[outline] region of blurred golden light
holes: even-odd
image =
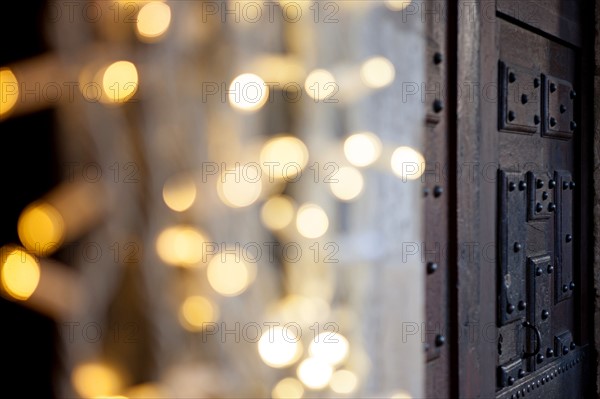
[[[311,389],[321,389],[327,386],[332,376],[333,368],[330,364],[320,359],[314,358],[307,358],[297,367],[297,376],[304,385]]]
[[[364,180],[360,171],[353,167],[349,167],[345,166],[340,168],[337,173],[333,176],[332,180],[329,184],[332,192],[339,200],[348,201],[355,199],[362,192],[364,184]]]
[[[166,398],[168,397],[166,393],[158,384],[152,383],[144,383],[142,384],[136,385],[129,388],[125,391],[125,396],[130,399]]]
[[[361,132],[353,134],[346,139],[344,143],[344,153],[348,161],[355,166],[362,167],[370,165],[378,159],[381,153],[382,148],[382,144],[379,138],[374,134],[370,132]]]
[[[338,90],[338,86],[334,77],[330,72],[324,69],[316,69],[311,72],[306,79],[304,87],[308,95],[312,98],[318,101],[325,100],[334,95]]]
[[[206,236],[196,228],[189,226],[175,226],[164,229],[158,236],[156,244],[157,252],[162,261],[170,265],[188,267],[197,265],[202,261],[204,252],[203,252],[205,244],[208,240]]]
[[[215,322],[218,318],[218,307],[208,299],[201,296],[191,296],[186,298],[181,306],[180,313],[180,320],[185,328],[190,331],[201,331],[207,323]]]
[[[391,396],[391,399],[413,399],[412,395],[411,395],[407,392],[403,390],[397,392]]]
[[[91,362],[77,366],[72,373],[72,382],[74,387],[78,394],[85,398],[90,398],[105,397],[117,394],[121,389],[123,383],[118,373],[112,368],[105,364],[97,362]]]
[[[404,10],[407,6],[411,4],[412,0],[386,0],[385,2],[387,7],[391,10],[396,11],[400,11]]]
[[[257,75],[250,73],[246,73],[238,76],[231,82],[229,89],[229,101],[233,108],[246,112],[253,112],[258,110],[263,107],[267,100],[269,95],[269,91],[263,79]]]
[[[253,281],[256,273],[256,265],[253,263],[248,264],[241,259],[236,253],[229,256],[225,254],[216,254],[209,263],[207,270],[207,276],[210,286],[219,294],[230,297],[239,295],[244,292]]]
[[[44,201],[39,201],[31,204],[23,210],[18,220],[18,224],[17,228],[19,237],[25,248],[39,256],[48,256],[61,246],[65,238],[65,224],[62,216],[55,207]]]
[[[265,202],[261,210],[261,220],[266,227],[272,230],[281,230],[288,226],[292,221],[294,217],[294,211],[295,213],[294,205],[291,198],[287,196],[281,195],[272,197]]]
[[[178,212],[182,212],[190,208],[194,202],[196,198],[197,191],[195,182],[192,176],[186,174],[182,175],[177,175],[170,178],[165,182],[163,189],[163,198],[167,206],[171,209]]]
[[[303,349],[298,337],[295,334],[292,329],[285,329],[282,327],[275,327],[269,329],[262,335],[258,343],[258,349],[261,359],[268,365],[275,368],[280,368],[288,366],[296,362],[301,357]]]
[[[355,373],[351,371],[347,370],[338,370],[333,373],[330,383],[329,383],[332,390],[337,393],[344,394],[352,393],[356,390],[358,383],[358,379]]]
[[[303,397],[304,392],[304,388],[301,383],[301,382],[294,378],[289,377],[281,380],[276,384],[272,391],[272,399],[299,399]]]
[[[108,66],[104,71],[102,82],[102,86],[104,94],[101,99],[104,103],[120,103],[125,102],[133,96],[137,90],[138,86],[138,73],[134,64],[128,61],[118,61]]]
[[[137,19],[137,33],[140,38],[145,41],[153,41],[158,39],[168,30],[171,20],[171,8],[165,3],[157,1],[153,1],[144,5],[139,11]]]
[[[394,151],[391,158],[391,166],[393,171],[397,176],[403,178],[401,179],[414,180],[419,179],[424,172],[425,168],[425,159],[421,153],[408,146],[401,146]]]
[[[297,214],[296,221],[296,227],[301,235],[307,238],[318,238],[325,234],[329,226],[329,221],[326,213],[319,205],[308,203],[300,207]]]
[[[361,79],[366,86],[377,89],[390,85],[395,80],[395,69],[392,63],[386,57],[373,57],[363,63],[360,71]]]
[[[316,359],[319,359],[334,366],[342,362],[347,357],[349,350],[349,344],[346,338],[340,334],[335,332],[323,332],[315,337],[311,342],[309,349],[310,355]]]
[[[40,268],[38,262],[34,257],[23,250],[18,248],[2,247],[1,249],[2,261],[0,277],[4,291],[12,297],[19,300],[27,300],[34,292],[38,285],[40,277]]]
[[[261,150],[260,155],[260,164],[264,171],[269,175],[271,179],[283,179],[286,181],[295,181],[297,176],[306,165],[308,161],[309,155],[307,147],[300,139],[289,136],[282,136],[273,138],[267,141]]]
[[[252,205],[259,197],[262,191],[262,183],[260,177],[262,172],[258,165],[252,169],[251,175],[247,175],[245,171],[246,169],[239,166],[235,166],[235,172],[224,172],[221,177],[217,182],[217,193],[222,202],[229,207],[236,208],[246,207]]]
[[[0,117],[4,116],[14,107],[18,100],[19,96],[19,86],[18,81],[11,69],[7,68],[0,68]]]

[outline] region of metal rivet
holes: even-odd
[[[540,354],[538,354],[537,357],[537,361],[538,363],[542,363],[543,362],[545,358],[544,355]]]
[[[555,92],[557,88],[555,83],[550,83],[550,92]]]
[[[556,181],[554,179],[550,179],[548,184],[551,189],[555,187],[556,185]]]
[[[522,104],[526,104],[528,101],[528,96],[526,94],[522,94],[521,99]]]
[[[540,119],[539,115],[534,115],[534,124],[537,125],[540,123]]]
[[[549,311],[547,310],[542,310],[541,316],[542,320],[546,320],[549,316]]]
[[[522,301],[519,301],[518,306],[518,308],[520,311],[525,310],[526,306],[526,302]]]
[[[536,182],[536,186],[539,190],[540,189],[544,187],[544,184],[543,180],[539,179],[538,178]]]
[[[536,208],[536,212],[542,212],[543,208],[543,205],[541,203],[537,203]]]
[[[548,192],[544,191],[542,194],[542,200],[547,200],[549,196]]]
[[[556,205],[553,203],[549,203],[548,208],[549,211],[552,212],[556,210]]]
[[[535,88],[539,87],[540,83],[540,82],[539,78],[534,78],[533,83]]]
[[[570,93],[570,98],[573,99],[575,98],[577,94],[576,93],[574,90],[571,90]]]
[[[575,286],[575,283],[574,282],[570,282],[569,286],[570,290],[574,290]]]
[[[573,350],[577,347],[576,346],[575,342],[571,342],[570,346],[571,350]]]
[[[563,182],[563,189],[565,190],[569,188],[569,182]]]
[[[437,65],[441,63],[443,59],[442,54],[440,52],[436,52],[433,57],[433,63]]]
[[[443,109],[443,104],[441,100],[437,99],[433,101],[433,109],[435,113],[438,113],[442,111]]]
[[[557,123],[557,122],[555,118],[553,117],[551,117],[550,120],[550,124],[553,128]]]
[[[553,265],[548,265],[547,270],[547,271],[550,275],[552,273],[554,269]]]
[[[511,377],[508,378],[508,383],[509,385],[513,385],[515,381],[515,378],[511,376]]]
[[[572,131],[576,129],[577,127],[577,125],[575,121],[571,121],[570,124],[570,128]]]
[[[562,350],[563,355],[565,355],[569,353],[569,348],[565,346],[564,346]]]
[[[508,304],[506,310],[508,314],[512,314],[514,311],[515,310],[515,306],[512,304]]]
[[[536,276],[541,276],[543,273],[543,271],[541,267],[537,267],[536,270]]]
[[[572,240],[572,236],[571,234],[567,234],[565,238],[566,242],[571,242]]]
[[[520,243],[516,242],[515,242],[513,246],[514,252],[518,252],[522,249],[522,245]]]
[[[554,353],[553,349],[549,348],[548,347],[546,353],[547,357],[551,357],[555,354]]]
[[[435,339],[435,343],[437,347],[444,345],[445,341],[445,336],[443,335],[437,335]]]
[[[520,181],[519,184],[519,190],[523,191],[524,190],[526,189],[527,185],[528,184],[524,181]]]
[[[516,188],[516,183],[512,182],[510,182],[508,186],[509,190],[510,191],[514,191]]]
[[[562,290],[563,292],[567,292],[568,291],[568,287],[566,284],[562,286]]]
[[[516,397],[517,399],[520,398],[520,393],[518,390],[516,393]]]
[[[519,378],[523,378],[525,375],[525,371],[523,369],[519,369],[518,372],[518,376]]]
[[[575,186],[576,186],[574,181],[571,181],[569,184],[569,186],[571,190],[575,188]]]
[[[560,112],[560,113],[564,113],[566,112],[566,108],[562,103],[559,108]]]
[[[509,111],[508,114],[508,120],[510,121],[514,121],[516,118],[516,113],[513,111]]]
[[[427,265],[427,273],[429,274],[433,274],[438,268],[438,264],[433,262],[428,262]]]
[[[439,186],[435,186],[434,189],[433,193],[436,198],[441,196],[443,192],[443,188]]]
[[[509,82],[512,83],[516,81],[516,75],[512,72],[510,72],[508,76]]]

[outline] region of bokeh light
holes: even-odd
[[[167,206],[171,209],[178,212],[182,212],[190,208],[196,199],[197,191],[195,182],[192,176],[187,174],[173,176],[166,181],[163,187],[163,198]]]
[[[330,72],[324,69],[316,69],[307,76],[304,87],[308,95],[315,100],[320,101],[327,100],[332,102],[336,100],[333,96],[338,92],[338,86],[334,77]]]
[[[250,73],[246,73],[238,76],[232,81],[229,87],[229,101],[232,107],[243,112],[254,112],[262,108],[268,99],[269,94],[269,90],[262,78],[257,75]]]
[[[301,235],[307,238],[317,238],[322,236],[327,232],[329,225],[329,220],[326,213],[319,205],[308,203],[300,207],[297,214],[296,221],[296,227]]]
[[[190,296],[185,299],[181,306],[179,316],[180,314],[180,320],[185,328],[190,331],[195,332],[203,330],[207,323],[212,323],[218,320],[218,306],[205,297],[199,296]]]
[[[40,201],[31,204],[24,209],[19,218],[17,227],[19,238],[24,246],[31,252],[39,256],[48,256],[60,247],[65,238],[65,224],[62,215],[50,204],[44,201]]]
[[[166,3],[158,1],[152,1],[142,6],[138,13],[136,29],[139,37],[144,41],[154,41],[160,39],[165,33],[169,27],[171,20],[171,9]]]
[[[309,156],[308,150],[306,146],[300,139],[289,136],[282,136],[273,138],[266,142],[261,150],[260,157],[260,164],[266,174],[270,177],[270,182],[274,179],[282,179],[289,182],[296,180],[297,176],[307,164]]]
[[[339,364],[347,358],[349,350],[349,344],[346,338],[340,334],[335,332],[323,332],[315,337],[311,342],[309,349],[309,352],[312,357],[322,360],[327,363],[333,365]]]
[[[156,244],[157,252],[162,261],[170,265],[175,266],[189,267],[199,265],[203,260],[204,251],[208,238],[203,232],[191,226],[180,225],[167,228],[160,233],[157,239]]]
[[[32,255],[17,247],[0,247],[2,258],[0,277],[2,285],[4,291],[11,297],[18,300],[27,300],[35,291],[39,283],[40,277],[40,268],[38,262]]]
[[[333,194],[339,199],[345,201],[349,201],[354,199],[359,196],[363,189],[364,183],[363,177],[360,171],[353,167],[344,166],[340,168],[331,179],[329,186]]]
[[[261,221],[268,229],[276,231],[281,230],[288,226],[292,221],[294,217],[295,209],[294,203],[290,197],[282,195],[274,196],[268,199],[263,205],[261,209]]]
[[[395,69],[392,63],[386,57],[373,57],[362,64],[360,72],[361,78],[364,84],[368,87],[376,89],[385,87],[391,84],[395,78]]]
[[[0,68],[0,118],[8,114],[18,101],[19,95],[19,84],[15,75],[11,69],[7,68]]]
[[[262,170],[258,164],[247,164],[243,166],[237,165],[230,171],[224,171],[217,182],[217,192],[219,197],[224,204],[233,208],[240,208],[252,205],[259,197],[262,191]]]
[[[281,380],[276,384],[272,391],[271,395],[273,399],[299,399],[303,397],[304,393],[304,388],[301,382],[294,378],[289,377]]]
[[[118,394],[122,387],[123,382],[120,376],[116,370],[106,364],[98,362],[91,362],[79,365],[72,371],[72,382],[74,387],[78,394],[85,398],[94,398],[112,396]]]
[[[239,295],[244,292],[253,281],[256,275],[256,265],[253,263],[246,263],[236,254],[227,254],[223,253],[214,256],[209,263],[207,270],[207,276],[210,286],[218,293],[224,296],[230,297]]]
[[[356,390],[358,383],[358,379],[355,373],[349,370],[338,370],[333,373],[330,383],[331,390],[337,393],[344,394],[348,394],[353,392]]]
[[[413,399],[412,395],[411,395],[407,392],[403,390],[402,390],[395,392],[391,397],[391,399]]]
[[[333,367],[328,363],[320,359],[314,358],[307,358],[297,367],[297,375],[301,382],[308,388],[316,390],[325,388],[328,384],[333,374]]]
[[[396,175],[404,180],[414,180],[419,179],[425,170],[425,160],[422,154],[411,147],[405,146],[401,146],[394,151],[391,158],[391,166],[393,171]]]
[[[134,64],[128,61],[117,61],[108,66],[104,71],[102,79],[103,96],[101,97],[101,101],[108,103],[122,103],[127,101],[136,93],[138,86],[138,73]]]
[[[285,329],[282,327],[274,327],[267,330],[261,337],[258,343],[258,349],[261,359],[268,365],[275,368],[279,368],[286,367],[296,362],[301,357],[303,349],[298,337],[294,333],[293,329]]]
[[[362,132],[353,134],[346,139],[344,143],[344,153],[347,160],[355,166],[362,167],[367,166],[375,162],[381,154],[382,146],[381,140],[373,133],[369,132]]]
[[[394,11],[401,11],[403,10],[412,3],[412,0],[386,0],[385,3],[388,8]]]

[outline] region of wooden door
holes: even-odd
[[[470,78],[478,82],[477,96],[473,101],[458,95],[457,136],[458,164],[474,162],[476,172],[472,181],[457,183],[459,248],[468,239],[477,244],[471,259],[458,258],[458,333],[466,333],[459,340],[459,396],[510,398],[578,398],[592,396],[591,310],[592,306],[590,239],[591,138],[589,72],[586,68],[588,42],[593,22],[586,16],[590,9],[583,1],[540,0],[536,1],[497,0],[480,2],[471,22],[463,12],[457,20],[458,80],[464,82]],[[475,326],[475,334],[466,326]]]

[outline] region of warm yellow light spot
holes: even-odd
[[[23,250],[18,248],[4,247],[0,248],[2,259],[0,278],[4,291],[12,297],[19,300],[27,300],[37,288],[40,277],[40,268],[38,262],[34,257]]]
[[[264,204],[261,210],[261,219],[263,224],[268,228],[275,231],[283,229],[291,223],[294,217],[294,211],[295,213],[294,205],[291,198],[287,196],[282,195],[272,197],[267,201]]]
[[[175,226],[163,230],[159,235],[156,242],[157,252],[162,261],[168,264],[175,266],[189,267],[198,265],[203,259],[204,250],[208,239],[205,234],[190,226]]]
[[[263,107],[267,100],[269,95],[269,90],[262,78],[257,75],[250,73],[246,73],[238,76],[232,81],[229,87],[229,101],[233,108],[246,112],[253,112],[258,110]]]
[[[178,212],[182,212],[190,208],[194,202],[196,198],[197,191],[195,182],[192,176],[186,174],[182,175],[179,175],[169,178],[164,185],[163,190],[163,198],[167,206],[173,210]]]
[[[122,386],[122,381],[118,373],[112,368],[102,363],[91,362],[83,364],[76,367],[72,374],[72,382],[75,389],[83,398],[91,398],[104,397],[114,395],[119,392]]]
[[[358,383],[358,379],[355,373],[351,371],[347,370],[339,370],[334,372],[331,379],[330,384],[331,389],[336,393],[345,394],[351,393],[355,391],[357,387]]]
[[[387,7],[392,10],[395,11],[400,11],[404,10],[407,6],[411,4],[412,0],[386,0],[385,2]]]
[[[5,116],[14,106],[17,102],[19,97],[19,86],[18,81],[11,69],[7,68],[2,68],[0,71],[0,117]]]
[[[310,73],[306,79],[304,87],[309,96],[314,99],[320,101],[328,99],[334,95],[338,90],[338,86],[334,77],[330,72],[324,69],[316,69]],[[334,101],[333,97],[330,101]]]
[[[325,234],[329,226],[329,221],[326,213],[321,207],[315,204],[307,203],[300,208],[297,214],[296,221],[296,227],[301,235],[307,238],[318,238]]]
[[[244,292],[253,281],[256,274],[256,266],[253,262],[249,264],[243,261],[241,255],[236,253],[230,254],[216,254],[209,263],[207,270],[207,276],[210,286],[221,295],[230,297],[239,295]]]
[[[266,174],[270,177],[270,182],[274,179],[282,179],[288,182],[297,180],[297,176],[307,164],[309,156],[308,150],[306,146],[300,139],[289,136],[282,136],[273,138],[266,142],[260,153],[260,164]]]
[[[48,256],[61,246],[65,237],[65,227],[63,217],[53,206],[43,200],[32,204],[25,208],[19,217],[17,230],[20,239],[24,246],[31,252],[39,256]]]
[[[379,138],[374,134],[370,132],[361,132],[353,134],[346,139],[344,143],[344,153],[348,161],[352,164],[359,167],[367,166],[375,162],[380,156],[382,148],[382,144]]]
[[[160,38],[167,30],[171,21],[171,9],[166,3],[154,1],[144,5],[139,11],[137,21],[137,33],[140,38],[145,41],[154,41]]]
[[[309,348],[309,352],[311,356],[332,365],[336,365],[342,362],[347,357],[349,349],[349,344],[346,338],[339,333],[331,332],[323,332],[315,337],[311,343]]]
[[[126,390],[125,395],[127,398],[132,399],[165,398],[169,397],[165,391],[157,384],[153,383],[145,383],[143,384],[136,385]]]
[[[237,165],[230,171],[224,171],[217,183],[217,193],[222,202],[228,206],[234,208],[246,207],[252,205],[259,197],[262,191],[262,184],[261,179],[262,171],[260,165],[256,164],[248,164],[243,166]]]
[[[389,85],[395,80],[395,69],[392,63],[386,57],[374,57],[364,62],[361,67],[360,74],[363,82],[367,87],[378,89]]]
[[[307,358],[297,367],[297,376],[304,385],[311,389],[321,389],[327,386],[332,376],[333,371],[333,367],[329,364],[320,359],[314,358]]]
[[[268,365],[275,368],[280,368],[288,366],[296,362],[302,354],[303,349],[298,337],[296,335],[293,328],[289,329],[285,329],[281,326],[268,329],[261,337],[258,343],[258,349],[261,359]]]
[[[330,183],[330,189],[335,196],[341,200],[348,201],[355,199],[362,192],[364,184],[364,180],[360,171],[353,167],[341,167],[332,178]]]
[[[391,396],[391,399],[413,399],[413,397],[407,392],[403,390],[397,392]]]
[[[128,61],[118,61],[105,68],[102,80],[103,95],[101,101],[108,103],[120,103],[125,102],[133,96],[137,90],[138,86],[138,73],[134,64]]]
[[[301,383],[301,382],[294,378],[289,377],[283,379],[276,384],[272,391],[272,399],[299,399],[303,397],[304,392],[304,388]]]
[[[180,313],[180,320],[185,328],[190,331],[201,331],[207,323],[215,322],[218,318],[218,307],[208,299],[201,296],[191,296],[186,298],[181,306]]]
[[[410,147],[405,146],[401,146],[394,151],[391,158],[391,165],[393,172],[404,180],[415,180],[421,177],[425,169],[425,160],[422,154]]]

